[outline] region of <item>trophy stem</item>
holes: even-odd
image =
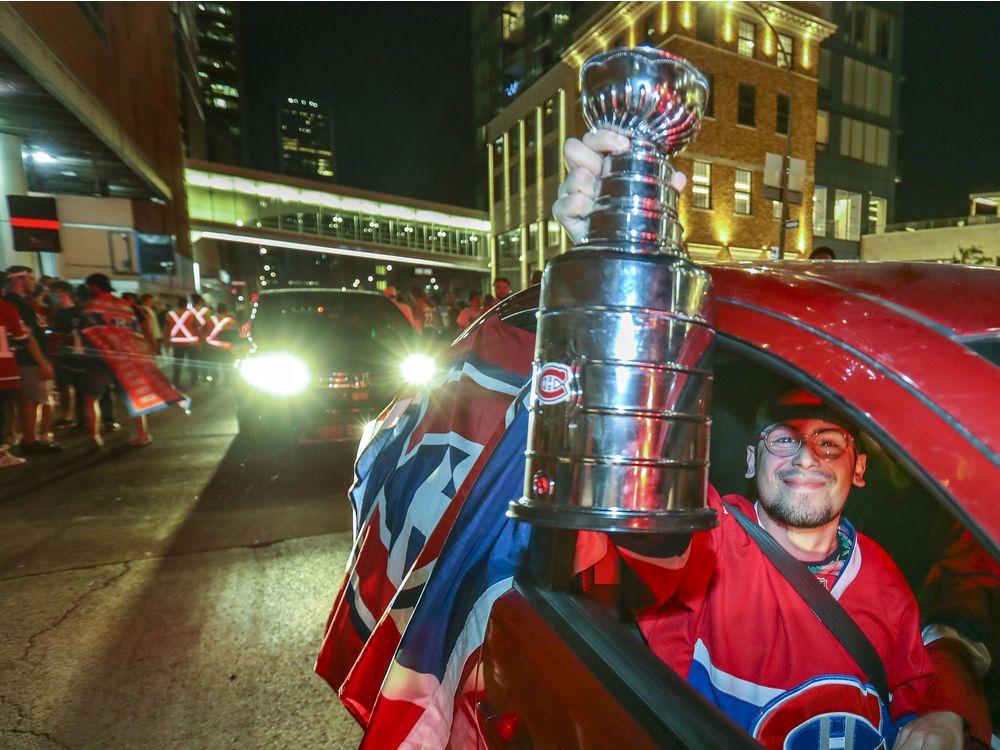
[[[602,178],[600,191],[591,214],[589,232],[584,246],[614,247],[619,251],[644,254],[663,254],[688,257],[683,245],[683,230],[677,219],[678,193],[669,185],[674,169],[666,157],[648,142],[634,141],[630,151],[610,157],[610,173]]]

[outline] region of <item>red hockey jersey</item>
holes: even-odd
[[[707,532],[695,534],[685,554],[678,558],[647,558],[624,549],[617,550],[654,595],[657,604],[637,614],[638,623],[652,651],[766,747],[793,750],[841,747],[868,750],[892,747],[898,729],[913,716],[933,680],[933,668],[921,640],[918,607],[900,571],[883,549],[843,520],[840,528],[854,540],[850,554],[830,591],[870,639],[885,664],[891,696],[889,708],[882,706],[876,691],[847,652],[819,620],[724,507],[717,491],[710,489],[709,505],[718,512],[719,526]],[[589,543],[578,551],[578,567],[599,557],[608,544],[603,537],[590,533]],[[752,519],[757,519],[755,506],[739,495],[724,498]]]

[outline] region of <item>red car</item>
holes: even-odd
[[[917,593],[957,520],[996,561],[1000,542],[1000,404],[1000,271],[951,265],[798,262],[761,265],[718,265],[711,268],[718,303],[712,443],[712,482],[732,492],[744,489],[743,446],[753,410],[778,377],[797,383],[841,408],[870,439],[868,486],[850,497],[846,515],[890,551]],[[651,654],[634,628],[616,615],[614,601],[628,601],[617,591],[600,592],[604,605],[578,593],[555,572],[544,587],[525,579],[493,606],[482,656],[485,698],[476,705],[484,743],[489,747],[732,747],[753,743]],[[537,287],[514,297],[497,313],[514,325],[533,326]],[[573,545],[553,543],[542,554],[541,567],[550,571],[568,566]]]
[[[781,379],[812,391],[852,419],[861,432],[869,458],[866,487],[852,491],[845,513],[858,529],[875,538],[893,557],[919,597],[951,540],[962,532],[989,574],[957,601],[975,603],[963,616],[979,617],[996,659],[1000,627],[989,616],[1000,611],[1000,508],[995,497],[1000,483],[1000,270],[931,264],[827,262],[710,265],[717,301],[717,335],[712,400],[711,482],[723,492],[743,492],[747,437],[756,407]],[[479,687],[459,710],[474,719],[480,747],[591,748],[731,748],[758,745],[647,649],[631,615],[638,588],[625,572],[617,586],[589,587],[572,575],[575,532],[537,528],[532,531],[526,563],[511,589],[493,603],[478,664]],[[490,312],[511,326],[533,332],[538,295],[537,286],[505,300]],[[996,667],[985,678],[994,718],[1000,706]],[[525,372],[526,361],[508,369]]]

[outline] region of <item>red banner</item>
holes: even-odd
[[[190,403],[188,397],[175,389],[157,367],[154,359],[148,352],[146,341],[142,336],[131,329],[111,326],[94,326],[83,329],[82,333],[91,352],[99,355],[111,370],[119,384],[129,410],[133,416],[145,415],[162,409],[173,403],[177,403],[186,410]]]

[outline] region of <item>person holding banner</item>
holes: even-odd
[[[84,402],[84,414],[91,441],[96,448],[104,445],[99,430],[97,399],[112,383],[117,382],[130,412],[134,416],[135,433],[127,442],[138,447],[149,445],[152,441],[145,416],[172,403],[186,402],[186,397],[173,388],[156,366],[147,340],[142,333],[132,305],[113,296],[109,277],[97,272],[87,277],[84,285],[92,297],[84,306],[79,319],[80,334],[88,353],[80,386]]]

